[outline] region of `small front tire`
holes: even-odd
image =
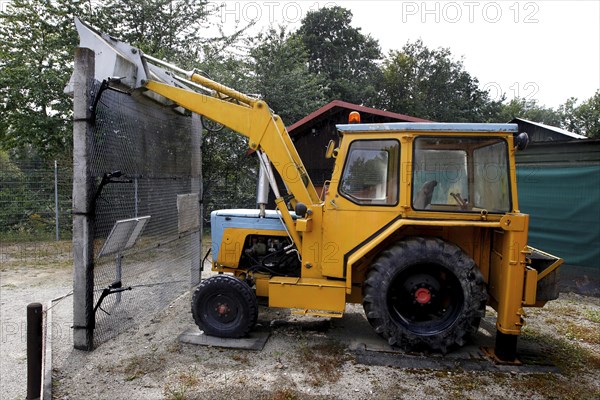
[[[229,275],[216,275],[201,282],[197,287],[192,298],[192,312],[195,323],[207,335],[225,338],[239,338],[247,335],[256,323],[258,314],[257,300],[254,292],[244,281]]]

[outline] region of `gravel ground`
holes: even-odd
[[[223,398],[282,399],[326,398],[381,399],[464,399],[600,399],[600,299],[568,294],[540,309],[529,309],[528,325],[520,341],[526,367],[500,370],[490,362],[478,362],[487,367],[476,370],[469,368],[452,368],[454,355],[442,356],[405,355],[404,359],[415,360],[414,365],[399,367],[384,366],[388,361],[403,355],[384,353],[383,361],[364,365],[354,350],[360,342],[377,345],[377,339],[370,329],[359,306],[350,306],[341,320],[293,316],[286,310],[260,309],[258,329],[271,332],[263,351],[236,350],[181,344],[176,337],[193,325],[187,292],[166,309],[147,317],[137,326],[128,330],[89,353],[73,350],[69,330],[72,306],[70,297],[56,304],[53,310],[53,399],[219,399]],[[23,333],[26,303],[33,301],[45,302],[70,291],[71,273],[68,268],[3,267],[0,276],[2,339],[0,352],[1,400],[25,398],[25,343]],[[488,341],[494,318],[491,314],[483,322],[476,342],[466,354],[468,359],[478,352],[478,344]],[[556,366],[551,373],[536,368],[540,363]],[[439,368],[432,365],[431,360],[439,360]]]
[[[13,258],[9,255],[23,253],[22,247],[12,249],[7,247],[2,249],[3,253],[1,258],[0,271],[0,400],[25,399],[26,395],[26,379],[27,369],[26,346],[26,308],[29,303],[36,302],[42,303],[45,309],[50,300],[69,293],[72,289],[72,269],[68,266],[70,262],[67,256],[58,256],[51,252],[45,257],[37,257],[34,261],[24,262],[20,256]],[[53,324],[57,341],[71,342],[70,337],[70,323],[66,320],[63,325]],[[29,250],[33,253],[39,254],[39,248]]]

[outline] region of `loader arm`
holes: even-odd
[[[248,97],[239,93],[240,104],[223,99],[219,91],[215,97],[152,80],[144,81],[145,88],[170,100],[189,111],[205,116],[248,138],[250,149],[264,152],[279,173],[293,197],[290,201],[294,206],[298,201],[308,205],[318,203],[318,196],[314,187],[283,123],[277,115],[273,115],[264,101],[254,100],[245,103],[241,100]],[[301,249],[301,240],[284,198],[280,196],[275,201],[284,223],[291,238],[298,248]],[[192,74],[191,80],[211,89],[215,86],[222,90],[223,86],[198,74]],[[276,188],[276,182],[272,179],[271,185],[277,196],[279,192]],[[233,90],[226,88],[229,96],[239,94]]]
[[[239,103],[229,101],[217,96],[212,96],[152,80],[145,81],[146,88],[172,101],[186,109],[206,117],[225,126],[249,139],[249,147],[254,150],[259,150],[267,154],[273,165],[281,176],[290,192],[294,197],[295,201],[310,204],[318,203],[319,199],[315,189],[284,125],[279,116],[272,114],[267,104],[263,101],[251,98],[201,75],[193,73],[190,80],[219,93],[224,94],[239,101]]]

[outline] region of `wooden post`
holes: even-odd
[[[42,304],[38,303],[30,303],[27,307],[27,393],[26,400],[40,399],[41,390],[42,368],[42,361],[43,333],[42,329],[43,313]]]
[[[75,58],[73,78],[74,99],[73,118],[73,252],[74,265],[73,286],[73,342],[76,349],[89,351],[93,349],[93,329],[94,325],[93,304],[93,291],[94,281],[93,270],[94,210],[92,209],[94,184],[92,179],[90,166],[92,129],[91,118],[93,92],[94,88],[95,60],[94,50],[78,47],[75,51]]]

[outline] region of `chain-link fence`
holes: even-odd
[[[199,169],[201,128],[194,129],[191,117],[160,105],[142,95],[131,96],[111,90],[100,90],[98,85],[94,91],[96,103],[93,126],[90,133],[92,138],[88,159],[92,185],[94,240],[94,266],[93,270],[95,323],[94,342],[96,346],[136,323],[140,317],[149,315],[163,308],[191,287],[193,269],[200,270],[201,232],[199,224],[186,225],[190,218],[200,217],[199,197],[200,187]],[[190,210],[181,209],[190,206],[178,201],[178,196],[196,194],[192,199]],[[184,222],[178,216],[187,212]]]
[[[72,200],[72,166],[57,162],[27,161],[12,161],[5,153],[0,155],[0,264],[6,267],[14,266],[47,264],[57,261],[61,262],[69,258],[72,226],[71,212]]]
[[[6,157],[0,157],[0,236],[3,240],[36,239],[47,239],[52,240],[69,239],[71,234],[71,227],[72,166],[56,162],[28,161],[13,161]]]

